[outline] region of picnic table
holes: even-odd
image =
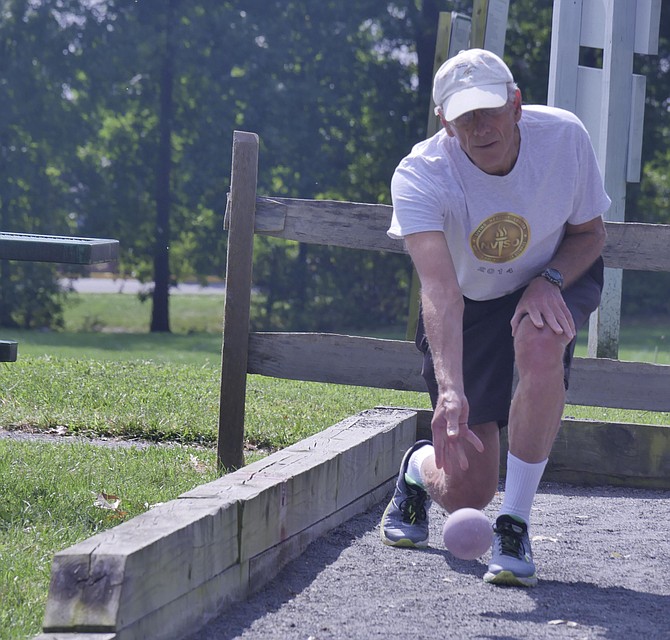
[[[118,259],[119,242],[115,240],[78,237],[0,232],[0,259],[39,262],[47,262],[84,265],[112,262]],[[18,342],[11,340],[0,340],[0,362],[16,362],[18,351]]]

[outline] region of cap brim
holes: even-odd
[[[499,84],[486,85],[467,88],[453,94],[446,99],[442,106],[445,120],[452,121],[467,112],[479,109],[497,108],[505,105],[508,100],[508,93],[507,84]]]

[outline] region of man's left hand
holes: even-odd
[[[537,277],[529,283],[518,304],[515,313],[511,320],[512,333],[513,337],[522,319],[527,315],[536,328],[541,329],[547,326],[557,335],[565,335],[569,342],[575,337],[576,331],[573,319],[559,288],[543,278]]]

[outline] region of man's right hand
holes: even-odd
[[[464,471],[468,469],[469,465],[464,444],[468,442],[480,453],[484,451],[484,445],[474,432],[469,429],[468,422],[469,407],[465,395],[452,392],[448,394],[440,393],[431,424],[436,466],[444,470],[447,475],[451,475],[456,464]]]

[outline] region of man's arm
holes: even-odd
[[[451,465],[457,464],[466,470],[468,465],[463,446],[465,440],[470,441],[477,450],[482,451],[483,445],[467,425],[469,409],[464,391],[462,362],[463,358],[463,298],[446,240],[442,232],[423,232],[406,236],[405,242],[421,282],[421,293],[423,320],[433,360],[438,390],[438,401],[431,425],[437,466],[450,473]]]
[[[566,225],[566,233],[554,256],[546,266],[558,269],[564,277],[564,288],[568,287],[582,276],[602,253],[606,238],[605,226],[602,218],[599,217],[580,225]],[[511,321],[513,334],[524,316],[528,315],[535,326],[541,328],[547,325],[557,334],[564,334],[571,340],[575,334],[574,323],[558,287],[541,277],[537,277],[531,281],[518,304],[515,314]]]

